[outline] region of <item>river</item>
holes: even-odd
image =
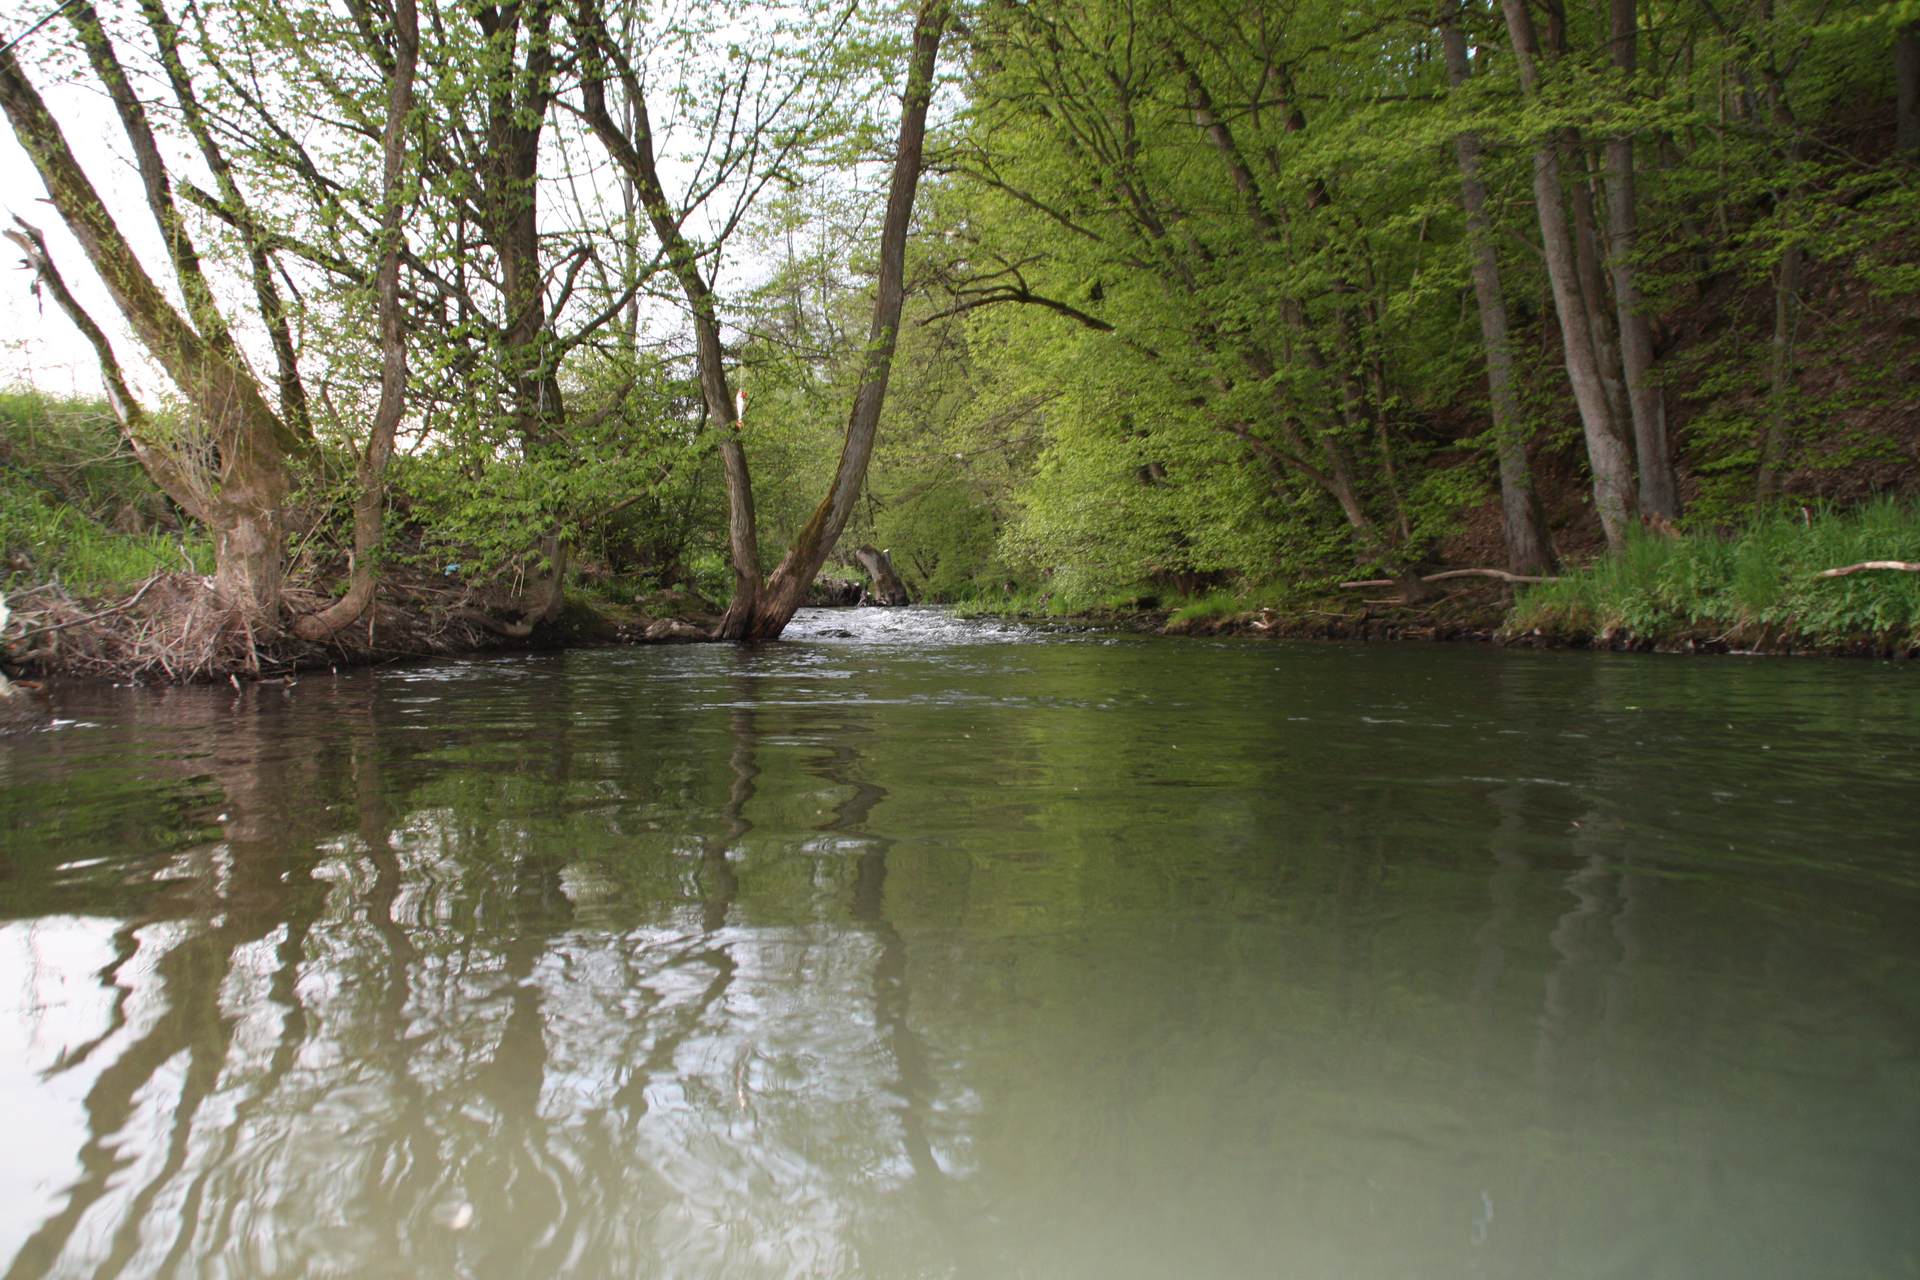
[[[1915,1275],[1920,1235],[1920,670],[1860,662],[1712,659],[1044,634],[922,611],[804,612],[781,644],[589,650],[304,677],[291,687],[57,690],[57,728],[0,742],[0,1265],[16,1276],[1743,1277]]]

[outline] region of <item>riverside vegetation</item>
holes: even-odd
[[[592,639],[776,637],[834,555],[885,546],[917,597],[992,611],[1147,617],[1172,628],[1339,634],[1492,634],[1548,642],[1912,653],[1920,632],[1920,25],[1910,3],[1731,0],[1218,6],[1054,0],[786,9],[733,2],[670,18],[624,0],[312,4],[144,2],[104,13],[77,1],[0,54],[0,104],[58,219],[10,228],[52,325],[72,326],[97,356],[104,399],[64,402],[25,389],[0,401],[0,510],[11,669],[216,678],[433,651]],[[84,100],[104,105],[140,184],[111,196],[70,145]]]

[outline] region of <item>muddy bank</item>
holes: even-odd
[[[659,592],[622,604],[594,594],[574,594],[558,618],[529,628],[516,621],[506,603],[428,580],[393,584],[361,620],[319,643],[296,637],[290,619],[327,603],[318,593],[289,590],[289,612],[278,627],[251,626],[221,605],[202,578],[185,573],[156,575],[117,603],[79,601],[48,585],[11,595],[12,615],[0,640],[0,676],[73,677],[143,683],[285,680],[305,671],[381,665],[418,659],[577,647],[706,641],[719,615],[716,604],[684,592]],[[1820,638],[1777,625],[1701,623],[1654,636],[1625,629],[1519,628],[1511,622],[1511,599],[1502,588],[1461,591],[1412,607],[1392,599],[1318,598],[1285,606],[1184,616],[1164,609],[1107,610],[1068,616],[1011,612],[996,615],[1041,629],[1356,642],[1475,642],[1516,647],[1669,653],[1920,658],[1920,635],[1905,632]],[[38,703],[29,689],[14,688],[0,716],[30,725]]]

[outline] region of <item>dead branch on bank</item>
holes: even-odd
[[[1418,581],[1431,583],[1440,581],[1472,577],[1492,578],[1515,584],[1535,584],[1560,580],[1557,575],[1538,576],[1517,574],[1494,568],[1465,568],[1442,571],[1421,576]],[[1404,579],[1373,579],[1341,582],[1340,587],[1344,589],[1391,587],[1403,585]]]
[[[1890,560],[1874,560],[1825,570],[1812,575],[1817,579],[1841,578],[1863,572],[1874,571],[1920,572],[1920,563]]]

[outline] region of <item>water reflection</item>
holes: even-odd
[[[1314,1275],[1780,1274],[1896,1266],[1920,1244],[1905,1208],[1920,1185],[1920,978],[1913,867],[1886,844],[1911,834],[1912,695],[1822,667],[1743,668],[1739,687],[1689,668],[1479,654],[1087,642],[973,645],[947,621],[922,644],[891,614],[887,635],[760,648],[596,653],[433,667],[244,692],[68,693],[98,728],[0,749],[7,832],[0,965],[17,977],[0,1021],[26,1050],[0,1090],[35,1138],[14,1160],[0,1240],[12,1274]],[[1791,800],[1744,829],[1716,795]],[[1834,750],[1877,757],[1880,780],[1835,775]]]

